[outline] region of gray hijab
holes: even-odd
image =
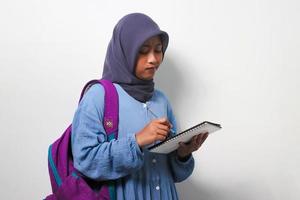
[[[163,49],[163,54],[164,54],[168,45],[169,38],[167,33],[160,30],[159,26],[149,17],[147,15],[139,13],[133,13],[127,15],[120,19],[113,30],[113,34],[108,46],[106,55],[102,77],[104,79],[110,80],[115,83],[117,83],[132,97],[141,102],[146,102],[152,98],[154,90],[154,84],[153,80],[142,80],[136,77],[135,72],[135,68],[139,49],[146,40],[157,35],[161,38]]]

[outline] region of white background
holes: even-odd
[[[47,166],[47,148],[64,130],[72,120],[82,86],[90,79],[100,78],[107,46],[114,26],[121,17],[131,12],[144,12],[153,18],[170,36],[169,48],[156,78],[156,86],[164,91],[169,97],[181,128],[184,129],[201,121],[208,120],[221,123],[224,128],[209,137],[201,149],[195,153],[196,167],[191,177],[177,186],[181,199],[220,200],[300,200],[300,135],[300,92],[299,67],[300,38],[299,17],[300,3],[296,0],[204,0],[125,1],[67,0],[9,0],[0,0],[0,146],[0,189],[1,199],[41,199],[51,192]]]

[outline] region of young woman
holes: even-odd
[[[147,146],[166,139],[168,135],[176,132],[176,123],[171,106],[165,95],[160,91],[155,89],[153,79],[161,63],[169,41],[168,34],[160,29],[156,23],[149,17],[140,13],[135,13],[124,16],[115,26],[111,40],[108,46],[102,78],[111,80],[117,89],[119,101],[119,127],[118,138],[108,143],[102,122],[104,105],[104,88],[98,84],[92,86],[84,96],[74,116],[72,130],[72,148],[75,168],[88,178],[95,180],[115,180],[116,192],[117,199],[141,200],[178,199],[175,183],[185,180],[192,173],[194,166],[194,160],[191,153],[197,150],[207,137],[207,133],[196,136],[187,144],[183,144],[175,151],[167,155],[151,153],[147,150]]]

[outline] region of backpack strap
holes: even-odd
[[[112,82],[108,80],[102,79],[100,80],[92,80],[87,83],[82,90],[79,102],[80,102],[84,95],[91,86],[97,83],[99,83],[103,86],[105,91],[104,102],[104,114],[103,125],[107,135],[109,141],[113,139],[117,139],[118,137],[118,121],[119,109],[118,94],[116,89]]]
[[[116,140],[118,137],[118,126],[119,120],[118,122],[119,110],[118,94],[116,89],[112,82],[103,79],[99,81],[104,87],[105,91],[105,97],[104,116],[103,124],[108,137],[109,141],[115,138]]]
[[[105,91],[104,100],[104,111],[103,124],[105,131],[107,135],[108,141],[111,141],[112,139],[116,139],[118,138],[119,108],[119,103],[117,90],[111,81],[103,79],[99,80],[92,80],[87,83],[82,90],[79,102],[80,102],[84,95],[91,86],[95,84],[99,83],[103,86]],[[107,187],[102,188],[102,192],[104,196],[108,197],[109,199],[114,200],[116,199],[116,193],[115,182],[113,181],[107,181]]]

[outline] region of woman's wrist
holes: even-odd
[[[184,162],[185,162],[190,158],[192,154],[190,153],[186,155],[180,155],[177,150],[177,156],[179,161]]]
[[[144,145],[145,147],[145,142],[143,138],[144,137],[140,135],[142,134],[136,133],[138,134],[135,134],[136,141],[139,147],[142,148]]]

